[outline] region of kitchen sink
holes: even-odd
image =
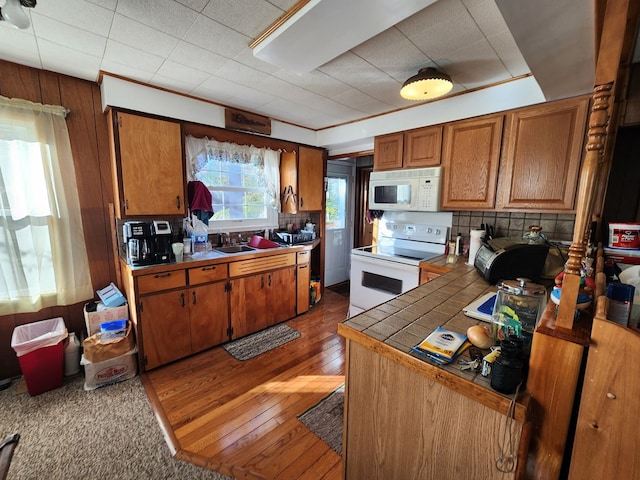
[[[232,246],[228,246],[214,247],[214,249],[220,252],[225,253],[237,253],[253,251],[255,250],[254,248],[246,245],[230,245]]]

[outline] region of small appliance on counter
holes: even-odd
[[[168,221],[130,221],[123,224],[123,237],[126,247],[127,262],[133,266],[140,266],[171,262],[171,244],[172,234],[170,225]]]
[[[522,277],[537,281],[542,275],[549,250],[549,244],[540,242],[532,242],[526,239],[515,237],[502,237],[483,242],[475,257],[474,266],[487,282],[495,284],[500,280],[507,280]]]

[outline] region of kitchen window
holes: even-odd
[[[209,232],[238,231],[278,227],[279,197],[279,174],[280,152],[265,148],[239,145],[228,142],[221,142],[211,139],[187,136],[186,142],[187,158],[187,175],[189,181],[197,180],[203,183],[211,193],[213,215],[209,220]]]
[[[22,100],[0,97],[0,315],[35,312],[47,307],[69,305],[93,298],[93,293],[85,244],[72,155],[65,118],[66,112],[63,107],[42,105]]]

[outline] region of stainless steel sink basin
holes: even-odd
[[[237,253],[253,251],[255,250],[254,248],[246,245],[231,245],[233,246],[228,246],[214,247],[214,250],[224,253]]]

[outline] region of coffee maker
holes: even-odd
[[[171,260],[171,240],[172,236],[171,227],[168,221],[153,221],[149,222],[139,221],[130,221],[123,224],[123,238],[126,245],[128,263],[133,266],[138,266],[151,265],[161,263],[169,263]]]

